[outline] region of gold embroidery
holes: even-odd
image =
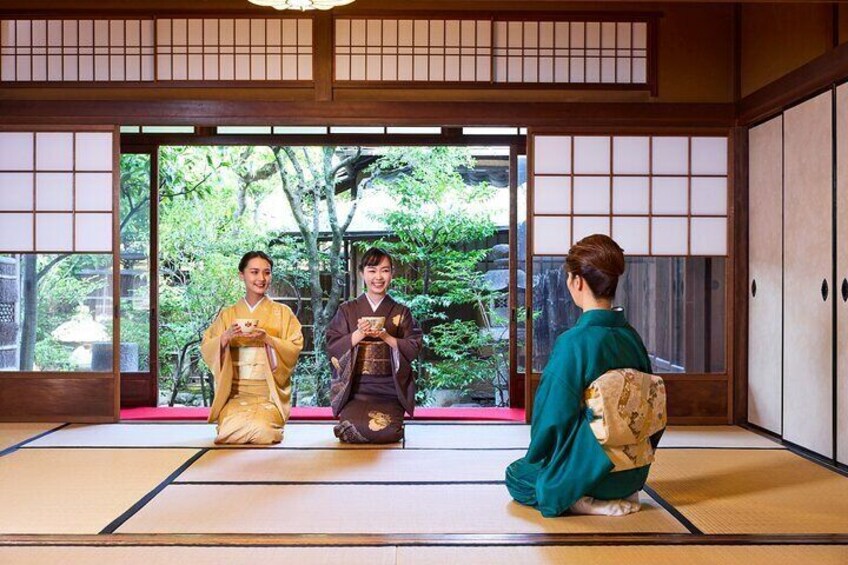
[[[403,319],[401,315],[397,315],[392,318],[392,320],[393,324],[397,327]]]
[[[339,361],[336,357],[332,357],[331,360],[332,365],[337,369],[335,370],[341,370],[340,362]]]
[[[369,424],[369,429],[373,431],[380,431],[384,429],[390,425],[392,421],[390,415],[377,411],[370,411],[368,415],[370,419]]]

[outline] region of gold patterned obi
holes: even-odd
[[[585,406],[591,414],[590,426],[595,436],[614,466],[614,472],[642,467],[654,461],[654,449],[649,438],[666,427],[667,420],[666,407],[666,393],[663,380],[657,376],[640,372],[633,369],[619,369],[606,372],[587,387],[584,396]]]
[[[392,374],[391,355],[390,346],[383,341],[367,341],[363,340],[358,345],[358,352],[355,363],[354,370],[354,374],[359,375],[368,375],[383,376]]]
[[[243,347],[231,347],[231,352],[235,369],[235,378],[241,380],[247,380],[266,381],[265,367],[267,366],[267,358],[264,351],[264,347]]]

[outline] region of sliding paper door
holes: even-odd
[[[833,260],[833,245],[832,94],[827,92],[784,112],[784,338],[783,342],[784,376],[784,439],[827,457],[833,456],[833,314],[834,286],[832,278]]]
[[[783,178],[782,150],[783,121],[782,115],[752,129],[749,134],[749,277],[748,285],[749,315],[748,338],[749,347],[748,364],[748,422],[777,434],[782,434],[782,373],[781,369],[783,277],[782,252]]]

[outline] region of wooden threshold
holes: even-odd
[[[658,534],[577,534],[334,534],[109,534],[99,535],[0,535],[0,546],[190,546],[301,547],[352,546],[486,546],[571,545],[578,546],[631,545],[711,545],[717,546],[742,545],[848,545],[848,534],[793,535],[724,535]]]

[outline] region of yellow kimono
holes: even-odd
[[[215,443],[244,444],[267,444],[281,442],[283,435],[282,429],[289,417],[291,408],[291,376],[303,345],[301,325],[288,307],[263,298],[252,311],[244,299],[222,310],[210,328],[205,332],[201,347],[204,360],[214,375],[216,388],[208,422],[218,423]],[[239,318],[259,319],[259,325],[271,339],[270,346],[259,340],[233,339],[225,350],[221,348],[221,335]]]

